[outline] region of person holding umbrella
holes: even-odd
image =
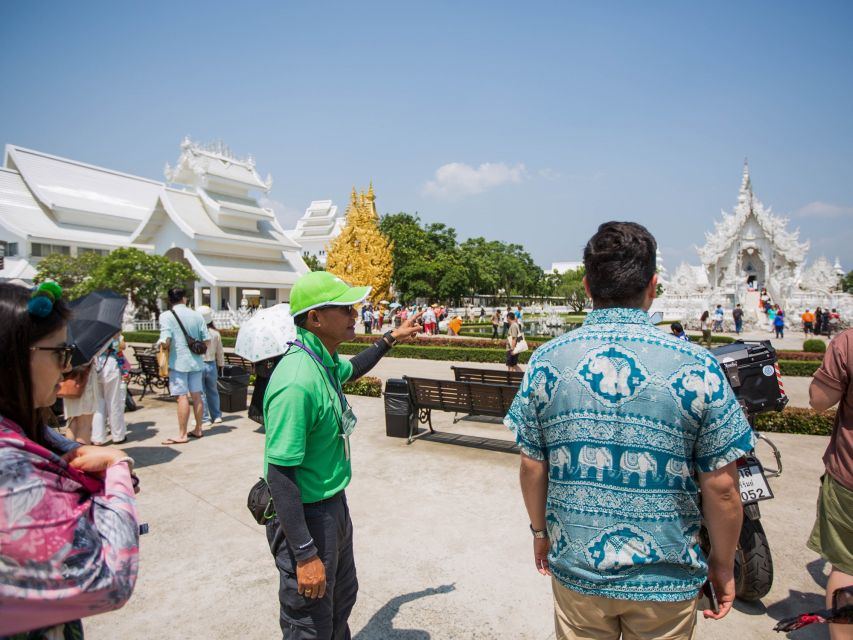
[[[285,638],[350,638],[348,620],[358,589],[353,553],[352,526],[345,491],[352,477],[349,438],[357,420],[342,390],[342,383],[366,374],[398,341],[419,332],[419,313],[349,360],[339,357],[336,347],[355,336],[356,306],[368,296],[371,287],[353,287],[331,273],[320,271],[304,274],[293,286],[289,304],[298,333],[276,368],[267,387],[264,401],[265,439],[265,473],[276,515],[266,522],[266,536],[280,573],[280,624]]]
[[[119,449],[78,446],[56,434],[46,426],[46,414],[54,403],[63,372],[69,371],[74,350],[67,333],[67,322],[71,312],[62,299],[62,289],[54,282],[44,282],[34,292],[14,284],[0,283],[0,352],[4,357],[0,373],[0,480],[0,538],[0,637],[53,638],[83,638],[82,617],[118,609],[131,597],[138,571],[138,524],[134,493],[133,460]]]
[[[72,397],[64,399],[67,418],[74,418],[72,432],[79,441],[101,445],[107,442],[106,422],[110,422],[113,443],[123,443],[127,434],[124,416],[125,391],[122,385],[122,371],[120,351],[120,332],[127,299],[113,291],[99,290],[72,301],[69,305],[74,314],[68,324],[69,341],[75,343],[71,363],[74,368],[70,374],[82,387],[81,395],[76,399]]]

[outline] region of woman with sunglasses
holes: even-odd
[[[129,599],[137,576],[138,534],[131,459],[118,449],[79,446],[55,434],[46,424],[46,414],[54,402],[64,371],[69,371],[73,346],[67,343],[66,325],[70,312],[62,300],[62,289],[54,283],[44,283],[34,292],[18,285],[0,283],[0,430],[0,562],[0,635],[33,639],[82,639],[81,617],[117,609]]]

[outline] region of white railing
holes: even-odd
[[[222,329],[237,328],[255,314],[254,310],[248,309],[244,310],[231,311],[225,310],[213,312],[213,321],[216,327]],[[159,331],[160,328],[158,320],[153,318],[147,320],[135,319],[125,322],[124,327],[124,331]]]

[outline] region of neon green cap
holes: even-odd
[[[315,271],[303,275],[293,286],[290,297],[290,314],[294,316],[322,306],[336,305],[343,306],[356,304],[364,301],[371,291],[371,286],[351,286],[340,278],[328,272],[322,271]]]

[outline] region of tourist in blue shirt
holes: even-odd
[[[187,394],[192,398],[192,407],[195,420],[195,428],[189,435],[196,438],[202,437],[203,402],[202,397],[204,362],[202,355],[194,353],[190,350],[187,334],[192,339],[205,342],[209,348],[209,335],[207,327],[201,314],[186,306],[187,298],[184,288],[173,288],[167,293],[172,309],[161,314],[159,320],[161,331],[158,343],[166,345],[169,350],[169,386],[170,394],[177,399],[177,410],[179,433],[177,438],[168,438],[161,444],[170,445],[182,444],[188,442],[188,425],[190,413],[190,404]]]
[[[534,352],[519,391],[505,420],[521,449],[521,487],[534,537],[534,562],[542,575],[552,575],[557,638],[619,638],[622,632],[633,637],[690,638],[694,630],[699,589],[707,579],[714,585],[720,602],[719,612],[704,610],[705,618],[723,618],[730,610],[735,597],[733,563],[743,515],[739,497],[736,460],[753,447],[753,434],[716,360],[706,350],[658,330],[647,314],[656,292],[656,241],[644,227],[635,223],[611,222],[601,225],[584,250],[585,287],[594,304],[582,327],[543,345]],[[697,542],[703,515],[699,508],[698,490],[701,486],[705,524],[710,538],[710,555],[706,558]]]
[[[678,322],[673,322],[670,326],[671,332],[675,337],[686,342],[690,342],[690,338],[685,332],[682,324]]]

